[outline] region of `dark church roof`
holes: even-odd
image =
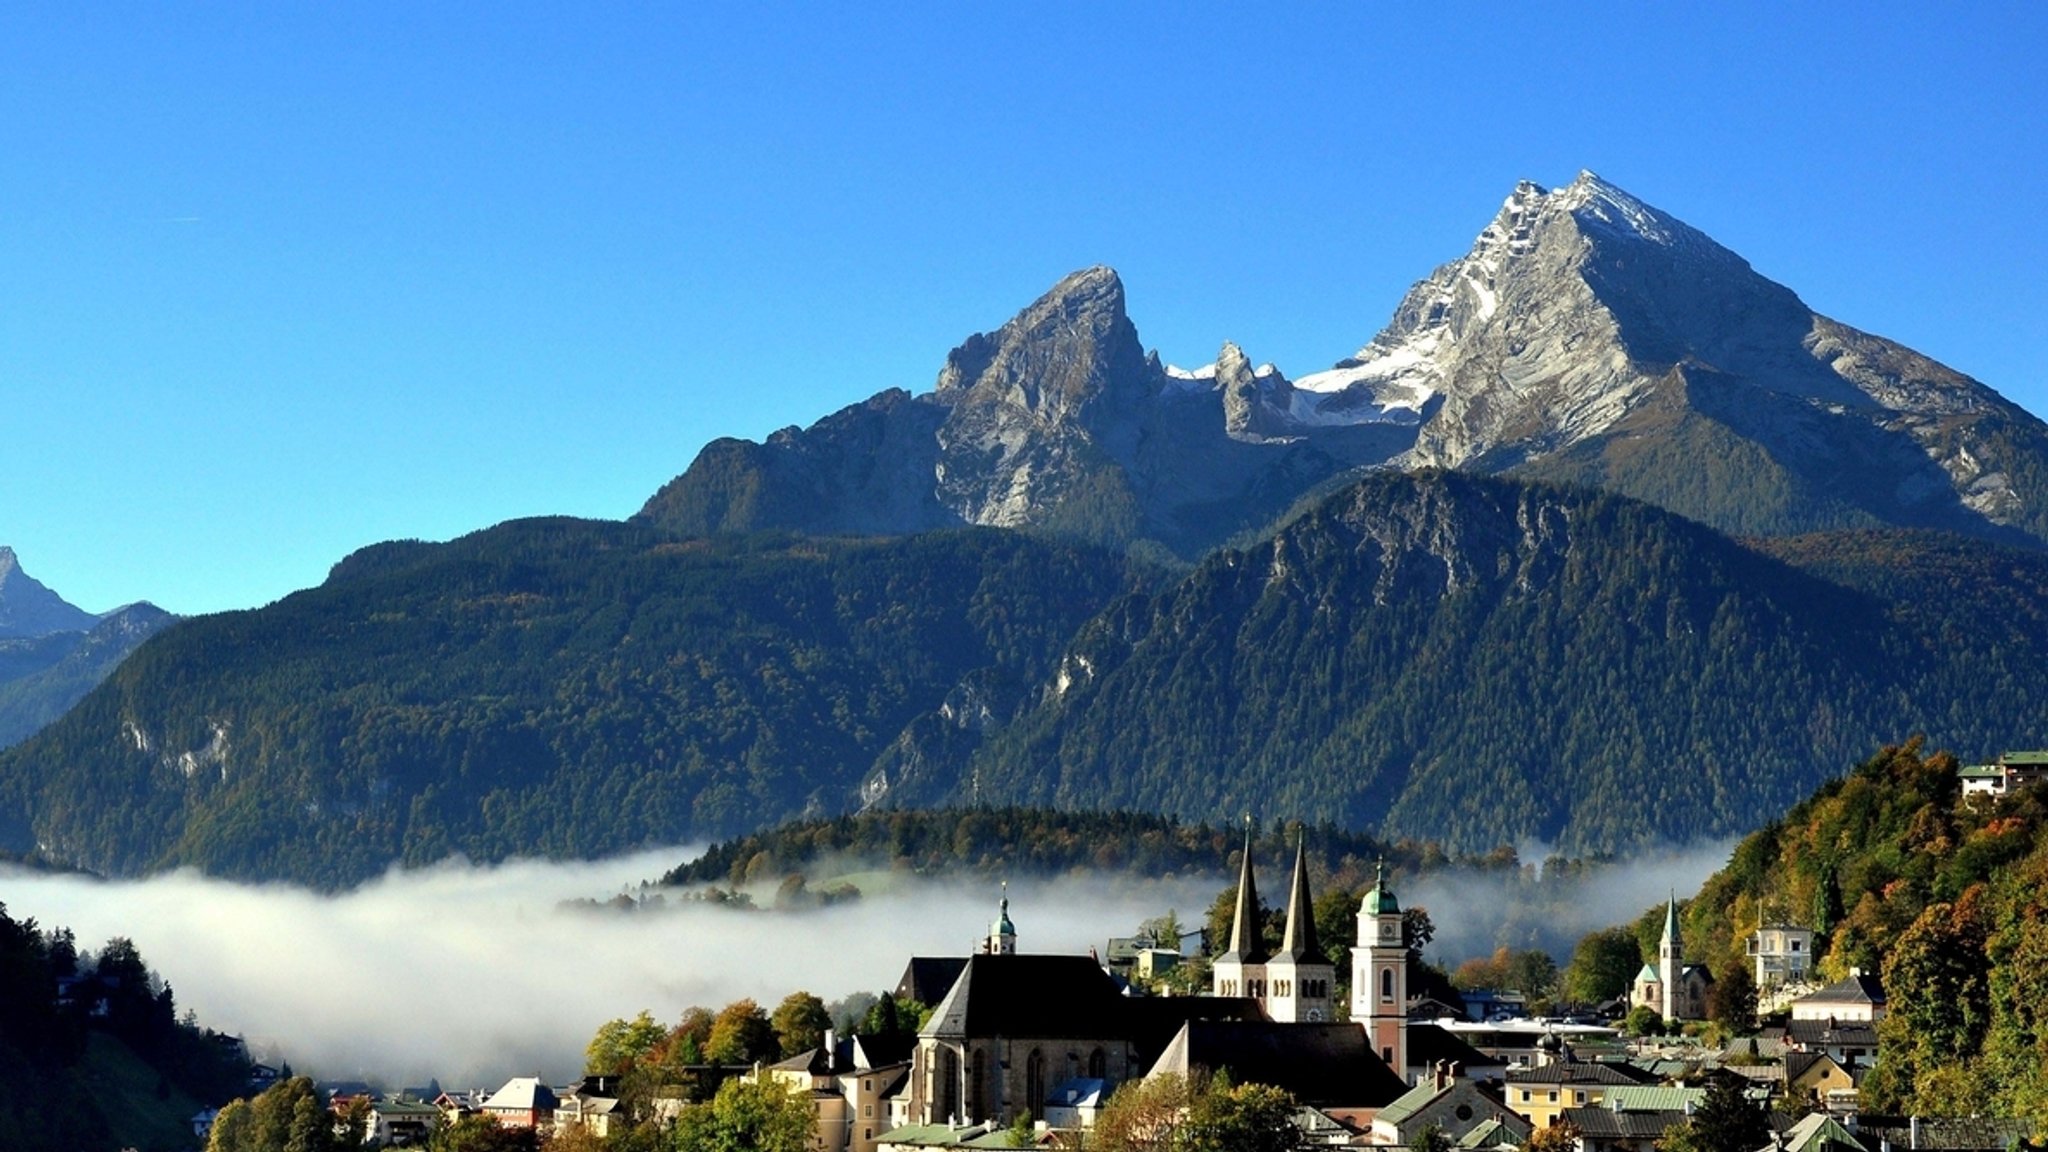
[[[1473,1070],[1499,1069],[1505,1067],[1505,1062],[1474,1047],[1450,1031],[1434,1024],[1410,1022],[1406,1030],[1406,1060],[1411,1065],[1433,1065],[1440,1061],[1459,1063],[1467,1076],[1472,1076]]]
[[[1364,1030],[1354,1023],[1280,1023],[1265,1021],[1190,1021],[1153,1065],[1151,1073],[1171,1072],[1194,1077],[1223,1070],[1233,1083],[1262,1083],[1286,1089],[1304,1104],[1317,1107],[1380,1108],[1400,1097],[1409,1086],[1366,1046]]]
[[[1138,1064],[1148,1066],[1164,1052],[1185,1024],[1195,1021],[1259,1021],[1265,1018],[1254,998],[1245,997],[1184,996],[1126,998],[1123,1002],[1126,1033],[1136,1049]]]
[[[1050,955],[977,955],[967,959],[957,980],[941,999],[920,1035],[949,1037],[1084,1038],[1122,1039],[1124,1035],[1124,999],[1113,982],[1090,957]]]
[[[908,963],[894,994],[899,999],[907,999],[925,1006],[933,1006],[947,994],[967,964],[967,957],[913,957]]]

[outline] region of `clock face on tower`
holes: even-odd
[[[1380,936],[1383,941],[1391,942],[1394,938],[1396,930],[1395,926],[1391,923],[1382,923],[1380,926]]]

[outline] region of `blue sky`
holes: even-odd
[[[1519,178],[1563,184],[1585,167],[1715,236],[1826,314],[1906,343],[1986,382],[2037,413],[2048,411],[2048,252],[2040,210],[2048,198],[2048,5],[1780,5],[1379,5],[1350,1],[1250,15],[1244,5],[901,5],[881,17],[858,5],[7,5],[0,14],[0,529],[31,573],[91,610],[146,597],[181,613],[254,606],[314,583],[353,547],[394,537],[446,538],[518,515],[627,516],[709,439],[804,423],[888,386],[926,390],[951,345],[1003,321],[1066,271],[1099,262],[1121,270],[1140,335],[1172,362],[1203,364],[1225,338],[1296,376],[1325,367],[1372,337],[1409,283],[1463,251]]]

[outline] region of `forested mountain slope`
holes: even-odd
[[[808,810],[840,811],[881,748],[914,719],[948,704],[1002,706],[1044,675],[1066,639],[1133,579],[1119,558],[986,529],[890,540],[673,539],[641,525],[544,519],[510,523],[445,545],[393,544],[364,550],[340,564],[326,583],[263,609],[198,618],[153,639],[62,721],[0,757],[0,804],[7,846],[115,874],[195,863],[216,874],[340,885],[365,879],[393,862],[424,863],[457,851],[488,860],[514,855],[588,856],[742,830]]]
[[[1258,547],[1215,554],[1175,587],[1125,597],[1078,635],[1034,708],[980,746],[953,779],[931,770],[905,774],[891,801],[917,805],[974,793],[981,801],[1150,810],[1193,819],[1244,811],[1297,813],[1376,833],[1438,839],[1467,852],[1536,837],[1574,854],[1740,833],[1780,810],[1893,731],[1922,729],[1957,747],[1993,749],[2015,738],[2014,725],[2048,713],[2048,683],[2023,673],[2048,640],[2048,556],[1907,535],[1808,540],[1784,547],[1808,572],[1651,506],[1605,494],[1446,473],[1376,476],[1322,503]],[[1930,585],[1962,587],[1943,598]]]

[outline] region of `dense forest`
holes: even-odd
[[[134,1147],[144,1152],[188,1148],[192,1142],[189,1117],[202,1107],[223,1103],[247,1085],[250,1067],[239,1044],[204,1030],[188,1016],[180,1020],[172,988],[153,973],[130,941],[114,938],[95,955],[81,955],[69,929],[44,930],[32,920],[15,920],[0,906],[0,1077],[9,1087],[0,1097],[0,1147],[13,1152],[70,1152],[82,1148]]]
[[[1881,973],[1889,1015],[1879,1024],[1880,1059],[1863,1091],[1869,1109],[1932,1115],[2000,1114],[2048,1124],[2048,800],[2038,786],[2024,786],[2002,797],[1962,796],[1954,756],[1927,753],[1918,739],[1880,752],[1740,842],[1727,868],[1713,876],[1684,910],[1688,959],[1708,962],[1717,972],[1744,962],[1744,939],[1762,915],[1816,928],[1816,953],[1824,976],[1839,979],[1853,967]]]

